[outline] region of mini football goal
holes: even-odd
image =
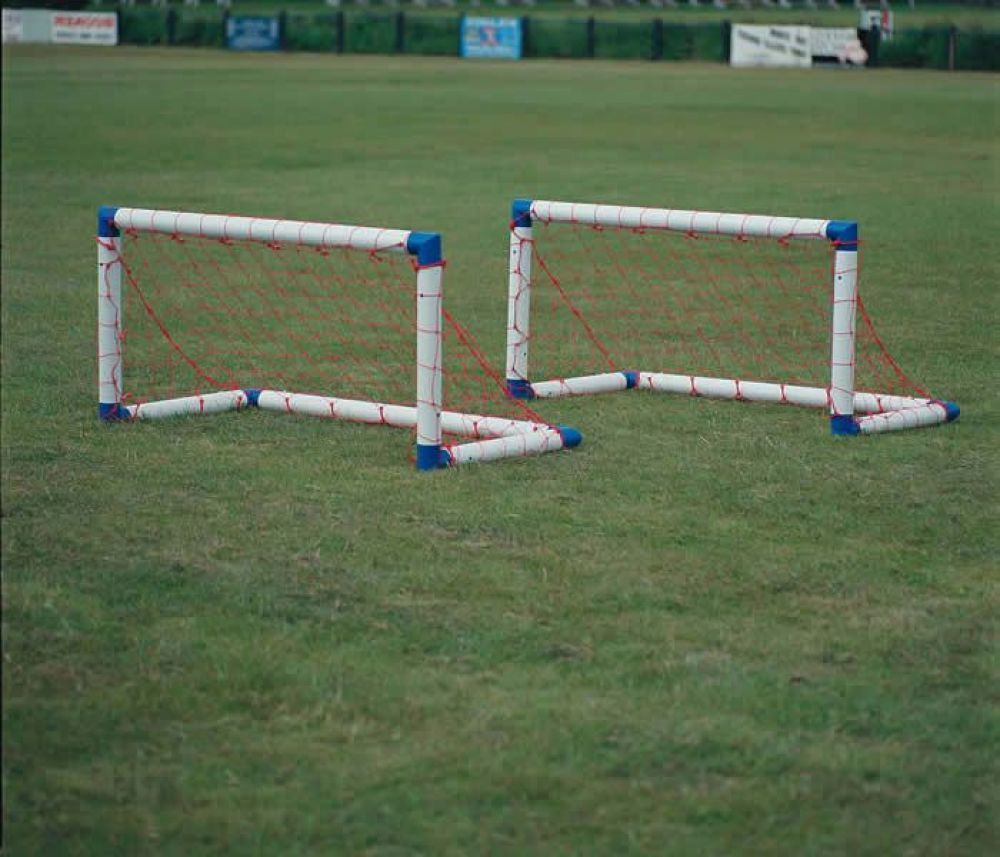
[[[546,424],[531,408],[508,397],[502,377],[492,372],[472,337],[443,307],[442,284],[445,263],[439,234],[347,225],[104,206],[98,213],[98,343],[99,415],[106,421],[141,420],[253,408],[404,428],[415,432],[415,459],[418,469],[540,453],[578,445],[581,436],[573,429]]]
[[[934,398],[905,375],[879,339],[858,293],[859,255],[858,225],[852,222],[519,199],[513,204],[510,237],[506,378],[510,394],[526,399],[638,389],[714,398],[799,405],[827,410],[833,434],[873,433],[937,424],[958,418],[957,405]]]

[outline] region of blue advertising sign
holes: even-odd
[[[461,56],[469,58],[518,59],[522,58],[522,35],[521,20],[517,18],[463,17],[462,22]]]
[[[226,38],[228,48],[236,50],[259,51],[280,50],[280,32],[279,19],[275,17],[243,16],[232,15],[227,18],[226,27]]]

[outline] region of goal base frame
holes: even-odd
[[[787,405],[826,410],[831,406],[829,389],[798,385],[651,372],[625,370],[537,382],[508,378],[508,392],[512,397],[528,400],[603,394],[635,389],[658,393],[746,402]],[[960,406],[952,401],[863,392],[854,393],[854,414],[830,414],[830,433],[836,436],[866,434],[930,426],[955,421],[960,415]]]

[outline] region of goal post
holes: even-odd
[[[506,376],[509,393],[525,400],[636,389],[704,397],[799,405],[827,410],[834,435],[866,434],[949,422],[959,417],[958,405],[931,397],[905,376],[879,339],[858,293],[860,242],[857,222],[522,199],[513,203],[510,227]]]
[[[473,340],[443,306],[444,259],[440,234],[315,222],[106,206],[98,210],[98,355],[99,417],[105,421],[132,421],[253,408],[404,428],[415,432],[415,465],[420,469],[533,454],[577,446],[582,437],[575,429],[547,424],[530,407],[507,396],[501,378],[492,373]],[[445,341],[455,365],[445,364]]]

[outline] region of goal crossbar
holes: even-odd
[[[932,425],[955,420],[960,414],[956,403],[925,397],[855,390],[859,229],[857,222],[716,212],[519,199],[511,207],[506,374],[510,394],[527,399],[587,395],[634,389],[739,401],[797,405],[828,410],[832,434],[866,434]],[[775,242],[825,242],[832,249],[833,259],[829,287],[829,384],[823,387],[781,382],[666,372],[632,366],[589,374],[533,379],[529,371],[529,356],[533,344],[532,299],[537,286],[533,268],[540,267],[556,287],[582,332],[581,339],[588,340],[608,363],[608,354],[585,312],[573,304],[568,287],[549,271],[535,247],[537,225],[564,224],[584,228],[635,233],[670,232],[693,238],[700,236],[724,236],[740,241],[763,238]],[[597,285],[613,289],[613,281]]]

